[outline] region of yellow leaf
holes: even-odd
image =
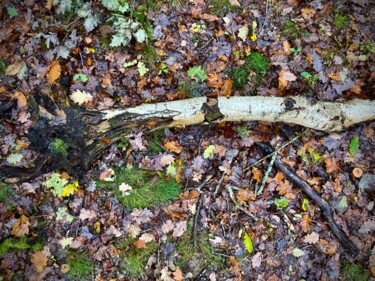
[[[62,191],[61,195],[62,197],[66,197],[72,195],[78,190],[78,185],[79,187],[78,181],[75,181],[74,183],[66,185]]]
[[[254,32],[251,37],[251,39],[253,42],[257,40],[257,36]]]
[[[60,77],[61,73],[61,67],[58,61],[57,60],[53,60],[50,65],[48,75],[48,81],[51,85]]]
[[[97,233],[100,233],[101,229],[101,226],[99,221],[95,223],[94,226],[95,229]]]

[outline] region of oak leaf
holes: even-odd
[[[182,221],[177,223],[172,236],[175,238],[180,237],[183,235],[187,228],[187,221]]]
[[[306,233],[310,230],[311,224],[311,219],[309,215],[305,214],[302,218],[300,224],[302,228],[302,230]]]
[[[31,261],[34,266],[37,270],[38,272],[42,272],[45,267],[46,267],[48,260],[48,258],[44,252],[45,251],[37,251],[32,255],[31,260]]]
[[[165,148],[172,152],[174,152],[178,154],[181,153],[182,149],[181,145],[178,143],[174,141],[169,141],[171,142],[166,142],[164,145]]]
[[[310,244],[316,244],[319,240],[319,234],[315,233],[317,232],[313,232],[305,236],[303,241]]]
[[[22,215],[13,225],[11,234],[15,236],[20,237],[28,234],[29,232],[29,227],[30,225],[29,218],[24,215]]]

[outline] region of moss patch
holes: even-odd
[[[69,267],[68,275],[74,280],[87,280],[92,279],[89,277],[92,277],[93,261],[91,260],[90,259],[86,253],[72,252],[71,251],[68,255],[67,259],[67,263]]]
[[[29,237],[24,236],[23,237],[17,238],[13,237],[7,238],[1,243],[0,244],[0,257],[7,253],[9,251],[13,249],[21,250],[30,249],[35,250],[39,250],[43,248],[43,243],[40,241],[34,242],[36,243],[31,243],[28,238]]]
[[[178,198],[181,190],[179,184],[172,180],[166,180],[158,179],[154,180],[152,174],[138,169],[120,168],[115,173],[115,179],[113,182],[101,183],[98,184],[99,187],[111,188],[115,191],[118,199],[123,205],[125,207],[129,209],[140,208],[145,208],[151,205],[159,205]],[[133,188],[125,193],[119,190],[119,186],[124,183]]]
[[[292,40],[306,36],[308,33],[306,30],[301,28],[298,23],[294,22],[291,20],[287,20],[284,24],[282,29],[282,33],[287,37]]]
[[[249,81],[249,76],[252,71],[255,75],[250,78],[250,82],[254,85],[253,86],[254,91],[258,87],[259,87],[263,79],[269,70],[270,66],[267,58],[260,53],[255,51],[256,52],[252,52],[246,57],[245,64],[240,67],[235,69],[230,72],[230,76],[233,82],[234,89],[242,89]]]
[[[338,30],[342,30],[347,28],[349,24],[349,20],[348,16],[340,14],[335,14],[334,18],[334,22],[335,26]]]
[[[126,276],[132,278],[136,278],[145,277],[146,273],[145,268],[149,259],[152,254],[156,252],[157,248],[157,243],[152,242],[146,243],[147,249],[137,249],[134,245],[134,239],[129,238],[125,238],[116,243],[116,247],[121,251],[121,256],[122,260],[121,269],[125,272]]]
[[[348,262],[345,262],[342,269],[341,274],[342,280],[351,281],[365,281],[369,280],[370,276],[370,273],[363,268],[362,265],[358,264],[352,264]]]

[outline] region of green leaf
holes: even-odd
[[[238,32],[238,36],[241,40],[242,38],[242,41],[245,41],[248,35],[249,31],[249,29],[247,25],[242,26],[241,28],[239,28]]]
[[[134,60],[127,62],[124,63],[123,66],[124,67],[126,68],[137,64],[137,60],[135,58]]]
[[[73,78],[74,82],[75,81],[79,80],[84,83],[88,81],[88,76],[82,73],[77,73],[79,74],[75,74]]]
[[[119,9],[120,8],[120,4],[118,0],[102,0],[102,2],[103,6],[107,8],[109,10],[115,11]]]
[[[348,206],[347,197],[345,196],[343,196],[338,205],[338,209],[341,210],[345,210]]]
[[[247,232],[245,232],[244,235],[244,243],[247,250],[250,254],[253,252],[253,244],[251,239]]]
[[[87,32],[90,32],[97,27],[100,22],[98,18],[95,16],[89,16],[91,17],[87,17],[84,22],[84,26],[85,26]]]
[[[17,153],[14,153],[10,154],[7,158],[7,162],[12,165],[19,163],[22,160],[23,156],[24,155]]]
[[[23,64],[20,70],[17,75],[17,76],[19,80],[23,80],[26,77],[28,69],[26,63],[23,63]]]
[[[300,257],[304,255],[305,253],[301,250],[298,248],[294,248],[292,253],[294,257],[295,256],[296,257]]]
[[[135,37],[138,43],[142,43],[146,41],[147,37],[146,33],[144,29],[139,29],[135,34],[134,32],[134,37]]]
[[[167,175],[169,175],[173,177],[175,177],[177,173],[176,167],[175,167],[171,165],[168,166],[166,171]]]
[[[215,145],[209,145],[204,151],[203,156],[205,159],[209,158],[213,158],[214,154]]]
[[[138,62],[137,66],[139,74],[141,75],[139,76],[144,76],[147,72],[149,70],[145,65],[143,62]]]
[[[309,79],[313,76],[308,72],[303,72],[302,71],[301,76],[306,79]]]
[[[47,187],[52,193],[55,197],[60,197],[64,188],[64,187],[68,182],[66,179],[62,178],[60,178],[60,174],[56,173],[52,173],[50,178],[43,183],[43,185]]]
[[[60,245],[64,248],[71,245],[72,243],[74,238],[72,237],[68,237],[61,239],[59,242]]]
[[[199,80],[203,82],[205,81],[207,76],[205,70],[200,66],[196,66],[194,67],[190,67],[188,71],[188,76],[193,79],[197,82],[199,82]]]
[[[359,138],[358,136],[354,136],[351,141],[349,145],[349,154],[352,158],[355,154],[359,149]]]
[[[74,217],[68,213],[68,211],[67,207],[62,207],[58,209],[56,213],[56,220],[65,220],[70,223],[73,221]]]
[[[303,211],[307,211],[307,207],[309,204],[309,200],[305,198],[303,200],[302,207],[301,207]]]
[[[113,35],[112,36],[111,40],[110,47],[118,47],[122,45],[124,46],[128,45],[131,39],[131,34],[129,30],[126,30],[126,33],[122,34],[121,33],[117,33]]]
[[[275,205],[276,203],[277,209],[281,209],[287,207],[289,204],[289,200],[284,196],[280,197],[279,199],[275,199],[274,201]]]
[[[11,18],[14,17],[18,16],[19,15],[17,11],[14,7],[7,7],[7,10],[8,14]]]

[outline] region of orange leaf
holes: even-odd
[[[213,88],[221,88],[223,86],[224,82],[220,76],[216,73],[212,73],[208,74],[206,81],[207,86]]]
[[[219,95],[222,96],[230,96],[232,91],[232,87],[233,83],[231,79],[229,79],[224,81],[224,84],[221,91]]]
[[[147,249],[147,247],[144,240],[137,240],[135,241],[134,242],[134,246],[138,249]]]
[[[254,167],[252,169],[253,176],[254,178],[258,183],[261,182],[262,177],[262,173],[260,172],[258,168]]]
[[[283,48],[285,53],[289,55],[291,54],[290,47],[291,49],[290,43],[288,41],[284,41],[283,44]]]
[[[45,267],[46,267],[48,260],[48,258],[44,252],[45,251],[37,251],[32,255],[31,260],[32,263],[37,270],[38,272],[42,272]]]
[[[302,229],[305,233],[309,232],[311,224],[311,219],[309,215],[305,214],[302,218],[301,221],[300,226],[301,224]]]
[[[181,145],[178,143],[174,141],[169,141],[171,142],[166,142],[164,145],[165,148],[172,152],[174,152],[178,154],[181,153],[182,149]]]
[[[53,60],[50,65],[49,67],[48,76],[48,81],[51,85],[60,77],[61,73],[61,67],[58,61],[57,60]]]

